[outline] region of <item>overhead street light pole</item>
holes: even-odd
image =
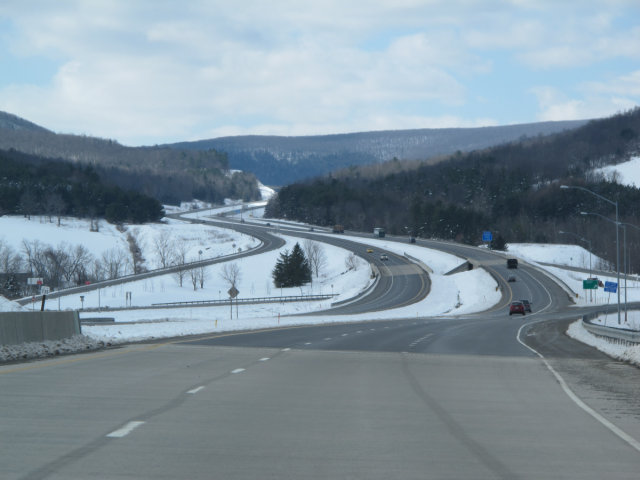
[[[617,287],[618,324],[621,324],[620,292],[620,261],[619,228],[619,217],[618,202],[610,200],[586,188],[578,186],[573,186],[561,185],[560,189],[578,189],[589,193],[615,206],[616,243],[616,259],[617,281],[618,286]]]
[[[626,227],[628,226],[640,231],[640,227],[629,223],[622,222],[619,224],[623,227],[624,237],[623,247],[624,251],[624,261],[625,265],[624,269],[625,275],[625,296],[624,300],[625,306],[625,324],[627,321],[627,279],[629,272],[627,269],[627,266],[630,266],[630,259],[627,258],[626,237]]]

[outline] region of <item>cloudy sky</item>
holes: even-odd
[[[640,105],[640,2],[636,0],[441,0],[223,0],[2,0],[0,7],[0,108],[57,132],[90,135],[114,139],[126,145],[148,145],[243,134],[305,135],[391,129],[465,127],[604,117]]]

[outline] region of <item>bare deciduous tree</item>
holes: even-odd
[[[45,268],[44,267],[45,263],[43,251],[44,251],[45,247],[39,240],[35,240],[29,241],[25,239],[22,243],[23,250],[26,257],[26,265],[32,276],[43,276],[45,272]]]
[[[175,253],[173,259],[173,264],[176,266],[175,275],[178,281],[180,287],[182,287],[185,275],[186,275],[188,270],[186,266],[188,249],[184,243],[179,243],[176,248]]]
[[[0,272],[5,273],[15,273],[19,271],[22,265],[22,259],[18,253],[9,245],[7,245],[4,241],[0,239]]]
[[[114,248],[102,253],[100,265],[98,269],[99,272],[98,277],[105,279],[114,279],[126,274],[127,254],[123,249]]]
[[[68,282],[72,282],[79,286],[87,281],[87,265],[92,264],[93,256],[85,246],[78,244],[73,249],[69,248],[68,262],[66,266],[65,277]]]
[[[323,248],[320,243],[307,238],[304,242],[304,249],[306,256],[313,271],[318,278],[320,269],[327,265],[327,258]]]
[[[189,275],[193,286],[193,290],[196,291],[197,289],[199,277],[198,270],[198,268],[191,268],[189,271]]]
[[[158,257],[160,267],[165,268],[169,266],[175,256],[175,243],[170,232],[166,230],[162,230],[160,234],[156,236],[153,243],[155,251]]]
[[[206,270],[204,266],[200,266],[199,268],[198,266],[198,279],[200,286],[201,289],[204,288],[204,281],[205,281],[207,277]]]
[[[236,287],[239,282],[241,278],[241,270],[237,263],[225,263],[220,273],[220,277],[232,287]]]

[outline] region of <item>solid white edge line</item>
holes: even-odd
[[[187,391],[188,394],[195,394],[199,392],[205,388],[204,386],[200,386],[191,390]]]
[[[521,341],[520,336],[523,328],[533,323],[523,324],[519,329],[517,335],[517,339],[519,343],[531,351],[539,357],[547,368],[554,376],[559,383],[566,395],[579,407],[608,429],[626,443],[639,452],[640,452],[640,442],[628,434],[611,422],[583,402],[571,389],[560,375],[539,352]]]
[[[119,429],[112,432],[106,435],[107,437],[112,438],[121,438],[129,434],[135,429],[146,422],[142,421],[131,421]]]

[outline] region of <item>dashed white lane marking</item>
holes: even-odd
[[[292,350],[289,348],[285,348],[280,351],[286,352]]]
[[[305,345],[311,345],[311,342],[306,342]]]
[[[342,333],[342,337],[344,337],[348,336],[348,333],[344,333],[343,335]]]
[[[245,371],[245,369],[243,368],[240,368],[236,369],[230,372],[233,374],[235,374],[240,373]]]
[[[362,330],[359,330],[355,333],[359,334],[362,333]]]
[[[328,337],[323,340],[327,341],[331,340],[331,337]]]
[[[132,421],[129,422],[121,428],[110,433],[105,436],[113,438],[121,438],[129,434],[135,429],[146,422],[142,421]]]
[[[411,349],[412,348],[415,347],[417,344],[425,340],[433,335],[434,334],[428,334],[416,340],[409,345]]]
[[[270,357],[264,357],[259,360],[260,362],[264,362],[270,360]]]
[[[188,391],[187,393],[190,394],[195,394],[199,392],[205,388],[204,386],[200,386],[198,387]]]

